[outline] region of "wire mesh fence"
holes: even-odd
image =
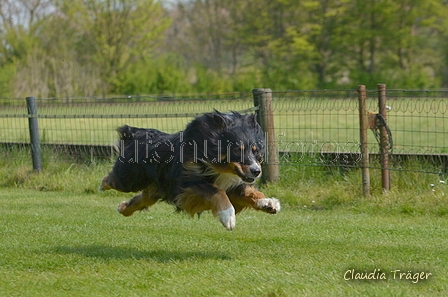
[[[356,90],[325,90],[323,91],[295,91],[273,92],[274,117],[277,141],[281,155],[281,159],[285,165],[312,165],[357,166],[360,158],[359,141],[359,130],[358,97]]]
[[[253,108],[253,102],[250,93],[233,93],[227,94],[207,95],[205,99],[203,95],[175,97],[131,96],[102,99],[89,98],[53,99],[37,99],[40,139],[42,146],[69,153],[74,156],[79,157],[87,156],[98,158],[111,156],[115,154],[113,147],[117,139],[116,128],[125,124],[138,127],[149,127],[172,133],[182,130],[189,121],[196,116],[214,109],[225,111],[232,110],[247,112]],[[0,100],[0,129],[1,141],[5,149],[28,148],[30,141],[27,110],[25,99],[5,100]]]
[[[91,158],[113,158],[114,154],[113,145],[118,137],[114,129],[125,124],[141,127],[154,128],[170,133],[183,130],[188,122],[196,116],[214,109],[224,112],[231,111],[256,112],[252,92],[237,93],[163,97],[159,96],[131,96],[108,98],[83,98],[37,99],[39,131],[42,147],[66,153],[72,156],[87,156]],[[274,126],[281,166],[331,166],[347,168],[359,168],[361,159],[358,94],[356,89],[343,90],[289,91],[272,92]],[[448,127],[448,91],[421,91],[387,90],[387,118],[385,122],[390,132],[391,155],[390,170],[413,170],[434,173],[445,173],[448,153],[448,139],[446,135]],[[0,140],[2,154],[9,154],[14,151],[29,149],[30,140],[28,122],[28,114],[25,99],[0,99]],[[381,168],[378,158],[379,146],[374,130],[368,132],[368,145],[372,168]],[[378,112],[378,90],[367,90],[367,111],[374,114]]]
[[[448,120],[447,114],[448,106],[448,91],[443,91],[388,90],[387,95],[387,124],[392,133],[393,145],[391,153],[391,168],[395,170],[410,170],[434,173],[446,173],[448,150],[448,140],[447,136]]]

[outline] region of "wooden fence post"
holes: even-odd
[[[389,161],[389,157],[388,144],[389,146],[388,134],[386,126],[387,113],[386,104],[386,84],[377,84],[378,94],[378,100],[379,114],[383,117],[384,121],[384,125],[379,125],[380,135],[380,151],[381,173],[383,193],[390,190],[390,178]]]
[[[31,148],[32,159],[33,165],[33,169],[38,172],[42,171],[42,159],[40,141],[37,112],[37,105],[35,97],[26,97],[27,108],[28,110],[29,128]]]
[[[263,169],[262,180],[264,182],[276,182],[279,177],[279,159],[277,143],[274,128],[274,119],[272,103],[272,93],[271,89],[257,88],[252,90],[254,101],[254,106],[258,106],[259,108],[257,115],[257,120],[265,133],[265,152],[264,161],[262,165]]]
[[[367,98],[365,85],[359,85],[357,91],[358,91],[359,111],[360,135],[360,147],[362,159],[361,158],[362,178],[362,182],[363,192],[364,196],[370,196],[370,183],[369,160],[368,142],[367,135],[368,121],[368,117],[366,107],[366,98]]]

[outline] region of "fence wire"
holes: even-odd
[[[448,140],[447,136],[448,128],[448,91],[426,91],[404,90],[387,90],[387,103],[388,107],[387,122],[393,134],[394,147],[392,153],[392,169],[398,170],[402,169],[437,173],[441,173],[445,174],[448,165]]]
[[[357,94],[356,90],[327,90],[322,91],[295,91],[273,92],[273,103],[275,127],[279,149],[283,163],[289,165],[309,165],[342,166],[357,167],[361,157],[359,145],[359,119]]]
[[[114,152],[112,148],[117,140],[116,128],[126,124],[131,126],[153,128],[169,133],[181,131],[193,118],[206,112],[210,112],[215,109],[224,112],[231,111],[254,112],[252,93],[229,93],[227,94],[218,94],[191,96],[168,97],[142,96],[131,96],[107,98],[91,98],[37,99],[39,131],[42,146],[76,157],[113,157]],[[0,133],[1,141],[4,151],[10,151],[29,148],[30,141],[26,103],[25,99],[0,99]]]
[[[39,128],[42,146],[72,156],[88,156],[92,158],[113,157],[114,153],[112,147],[117,137],[115,129],[124,124],[140,127],[154,128],[170,133],[180,131],[196,116],[215,109],[224,112],[232,111],[256,112],[252,93],[248,92],[222,94],[206,94],[187,96],[131,96],[104,98],[83,97],[52,99],[37,99]],[[275,134],[282,166],[332,166],[340,168],[357,168],[361,162],[358,95],[357,90],[341,90],[289,91],[272,92]],[[390,170],[410,170],[434,173],[445,173],[448,156],[448,137],[445,137],[448,129],[448,91],[425,91],[387,90],[387,113],[386,122],[392,136],[393,146],[390,157]],[[28,117],[25,98],[21,99],[0,99],[0,135],[1,153],[8,154],[13,151],[29,149]],[[379,147],[374,131],[368,131],[368,144],[372,168],[380,168],[378,153]],[[378,113],[378,92],[370,89],[367,93],[367,110],[372,113]]]

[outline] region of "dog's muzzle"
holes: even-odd
[[[243,172],[244,176],[240,176],[243,181],[243,182],[248,183],[250,184],[255,182],[255,179],[261,176],[261,172],[262,172],[260,165],[256,163],[254,163],[244,168]]]

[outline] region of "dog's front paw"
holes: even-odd
[[[275,214],[279,212],[281,208],[279,200],[275,198],[261,198],[263,199],[259,199],[257,203],[258,204],[258,208],[263,211],[271,214]]]
[[[217,215],[220,221],[226,229],[230,231],[234,229],[236,224],[235,209],[232,207],[230,207],[226,209],[218,212]]]

